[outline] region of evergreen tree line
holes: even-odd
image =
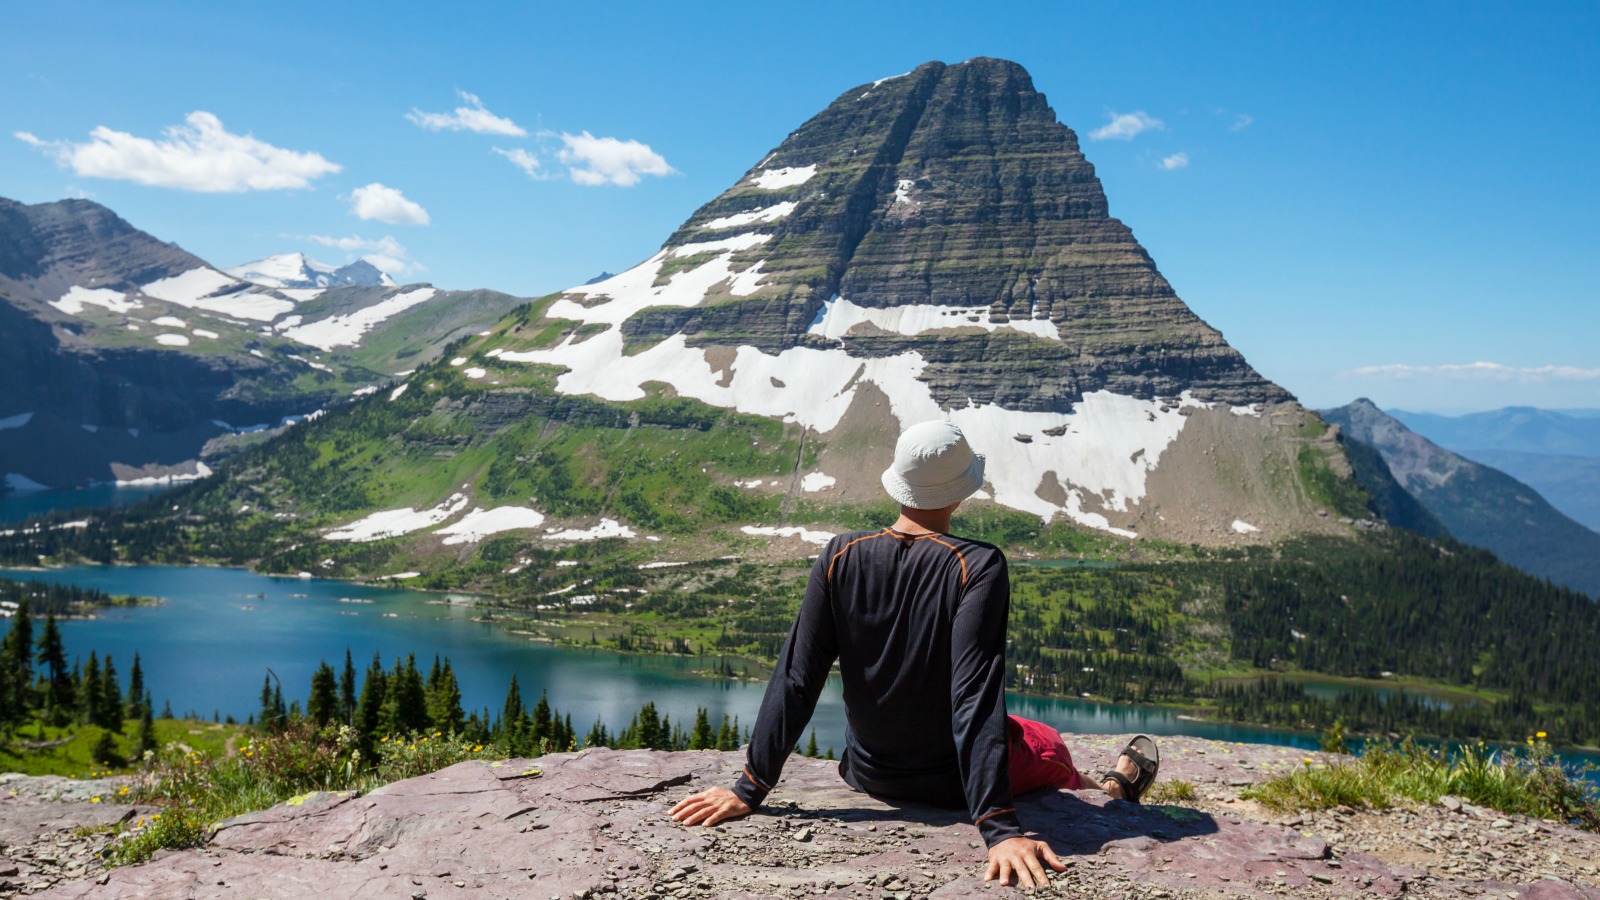
[[[110,734],[123,734],[126,720],[138,721],[135,748],[139,755],[155,747],[152,701],[144,680],[140,657],[135,652],[125,690],[111,654],[101,658],[92,649],[86,663],[76,662],[69,668],[66,651],[54,613],[48,613],[35,639],[31,598],[23,595],[12,615],[9,629],[0,643],[0,727],[9,737],[29,723],[61,727],[75,724],[99,727],[105,731],[93,752],[96,759],[112,761],[115,743]]]
[[[115,602],[112,596],[93,588],[33,581],[21,582],[8,579],[0,579],[0,606],[14,610],[26,601],[33,616],[49,615],[64,616],[83,608],[108,606]]]
[[[324,660],[313,673],[304,709],[298,700],[285,704],[281,686],[270,672],[263,680],[259,710],[249,722],[268,731],[280,731],[302,718],[318,726],[346,725],[354,728],[364,758],[370,760],[382,740],[434,733],[454,735],[470,743],[492,746],[508,756],[529,757],[587,747],[668,750],[737,750],[749,737],[748,728],[741,733],[738,719],[725,716],[714,726],[705,707],[697,708],[695,720],[686,729],[647,701],[626,727],[615,731],[597,717],[581,739],[570,714],[557,711],[543,691],[531,708],[526,704],[519,681],[513,673],[501,710],[464,711],[459,686],[449,659],[436,657],[425,677],[410,653],[386,669],[376,654],[359,679],[349,650],[339,671]],[[819,751],[814,730],[803,755],[833,759],[833,750]]]

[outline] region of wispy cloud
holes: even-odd
[[[655,152],[647,145],[635,140],[622,140],[610,137],[597,138],[585,131],[578,135],[563,133],[558,135],[563,145],[557,155],[560,162],[568,166],[569,175],[575,183],[588,186],[611,184],[626,187],[638,184],[644,176],[665,176],[675,172],[663,157]]]
[[[1142,111],[1120,114],[1113,112],[1109,113],[1110,122],[1092,131],[1089,136],[1093,141],[1113,139],[1127,141],[1146,131],[1161,130],[1165,127],[1162,121],[1152,117]]]
[[[363,238],[355,235],[344,237],[324,235],[309,235],[305,238],[322,246],[333,248],[366,260],[392,276],[405,276],[427,271],[426,266],[411,259],[405,246],[391,236],[374,239]]]
[[[185,117],[185,124],[166,128],[159,139],[144,138],[102,126],[93,129],[87,142],[47,141],[21,130],[13,136],[47,154],[79,176],[130,181],[147,185],[199,192],[238,192],[306,188],[317,178],[341,171],[342,167],[313,152],[298,152],[277,147],[247,135],[229,133],[215,114],[197,110]]]
[[[1531,367],[1515,367],[1492,362],[1480,361],[1466,364],[1420,365],[1396,364],[1362,367],[1340,373],[1340,377],[1385,380],[1421,380],[1428,379],[1458,381],[1534,383],[1600,380],[1600,368],[1550,365]]]
[[[1228,129],[1232,132],[1240,132],[1250,127],[1255,120],[1251,115],[1241,113],[1236,115],[1233,123]]]
[[[1168,171],[1184,168],[1188,166],[1190,161],[1186,152],[1179,152],[1160,159],[1158,164],[1161,169]]]
[[[353,190],[349,198],[352,213],[361,219],[381,221],[389,224],[428,225],[431,218],[422,206],[406,198],[400,190],[375,182]]]
[[[541,163],[537,156],[522,148],[514,148],[510,150],[494,147],[491,151],[504,157],[531,178],[542,180],[552,177],[541,170]]]
[[[529,133],[509,119],[495,115],[485,108],[480,98],[475,94],[458,90],[458,95],[466,105],[457,107],[452,113],[434,113],[413,109],[405,118],[425,129],[434,131],[449,130],[518,137],[525,137]]]

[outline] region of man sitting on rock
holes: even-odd
[[[669,815],[683,825],[709,825],[751,813],[773,788],[810,719],[833,663],[839,662],[848,724],[839,773],[849,786],[876,796],[967,808],[989,849],[985,879],[1027,887],[1049,883],[1042,862],[1059,871],[1066,867],[1046,843],[1026,838],[1012,802],[1013,794],[1048,787],[1079,789],[1087,786],[1054,728],[1006,714],[1004,686],[1009,589],[1006,558],[997,547],[947,534],[955,508],[983,484],[984,458],[974,453],[959,428],[947,421],[930,421],[905,430],[881,482],[902,508],[893,527],[835,536],[816,561],[796,620],[775,664],[747,750],[747,765],[732,789],[716,786],[677,803]],[[1156,775],[1159,759],[1154,742],[1142,735],[1132,740],[1098,786],[1115,798],[1137,802]]]

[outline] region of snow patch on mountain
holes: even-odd
[[[299,252],[272,255],[264,259],[222,270],[236,278],[269,288],[301,291],[348,285],[395,286],[395,281],[365,258],[341,267],[337,267],[311,259]],[[296,300],[311,299],[295,296]]]
[[[641,264],[609,279],[573,289],[550,307],[548,317],[591,323],[618,325],[643,309],[653,306],[691,307],[700,304],[712,287],[735,276],[729,262],[734,253],[770,240],[771,235],[748,233],[714,241],[692,243],[660,251]],[[670,258],[686,258],[704,253],[719,254],[696,267],[675,273],[664,286],[654,284],[665,261]],[[587,298],[607,298],[599,302],[578,302],[569,298],[575,295]]]
[[[545,522],[545,515],[527,507],[506,506],[489,509],[475,508],[459,521],[435,532],[444,537],[443,544],[450,545],[478,542],[489,536],[506,531],[537,528]]]
[[[568,529],[559,531],[547,532],[543,537],[549,540],[574,541],[592,541],[607,538],[632,538],[637,536],[632,529],[610,518],[602,518],[600,523],[588,529]]]
[[[794,211],[798,204],[794,201],[786,201],[774,205],[747,212],[720,217],[706,223],[704,227],[710,229],[725,229],[772,221],[788,216]]]
[[[368,307],[346,315],[338,315],[306,324],[299,324],[284,330],[285,337],[326,351],[342,346],[353,346],[359,343],[362,336],[376,325],[404,311],[427,301],[438,292],[430,287],[400,292]]]
[[[802,490],[808,492],[818,492],[826,489],[836,484],[836,479],[832,476],[819,472],[812,472],[804,476],[801,481]]]
[[[816,174],[817,168],[816,164],[802,167],[788,167],[761,171],[752,179],[757,187],[769,190],[773,190],[800,185],[811,179]]]
[[[800,527],[783,527],[755,526],[745,525],[740,530],[745,534],[755,536],[784,537],[797,537],[804,541],[820,546],[824,545],[835,536],[835,533],[818,530],[811,530]]]
[[[379,511],[324,534],[327,539],[357,542],[369,542],[411,533],[446,521],[464,509],[469,502],[467,495],[457,492],[436,507],[422,510],[408,508]]]
[[[139,301],[129,299],[126,293],[110,289],[85,288],[80,286],[73,286],[56,301],[51,301],[49,305],[67,314],[80,315],[88,304],[100,306],[117,313],[126,313],[143,305]]]
[[[854,327],[869,323],[884,331],[913,336],[933,331],[972,327],[981,328],[990,332],[1006,329],[1058,341],[1060,337],[1056,324],[1048,319],[1012,319],[1000,322],[994,321],[989,307],[960,307],[926,304],[908,304],[887,308],[862,307],[841,296],[827,300],[808,329],[808,333],[832,339],[842,339]]]
[[[269,322],[293,309],[295,304],[291,301],[268,293],[236,290],[243,283],[211,268],[198,267],[180,274],[143,285],[142,290],[147,296],[180,306],[264,322]]]

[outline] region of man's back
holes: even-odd
[[[964,596],[975,604],[1000,605],[987,616],[968,616],[970,626],[985,619],[1005,623],[1005,559],[992,545],[943,534],[905,535],[886,528],[873,532],[847,534],[833,540],[819,560],[818,569],[827,587],[848,721],[848,741],[843,766],[845,778],[887,793],[911,792],[948,804],[965,805],[954,734],[960,726],[952,707],[956,671],[952,653],[958,616]],[[962,644],[984,657],[983,649],[1003,650],[1003,631],[996,648],[993,636],[964,634]],[[968,667],[983,660],[968,659]]]

